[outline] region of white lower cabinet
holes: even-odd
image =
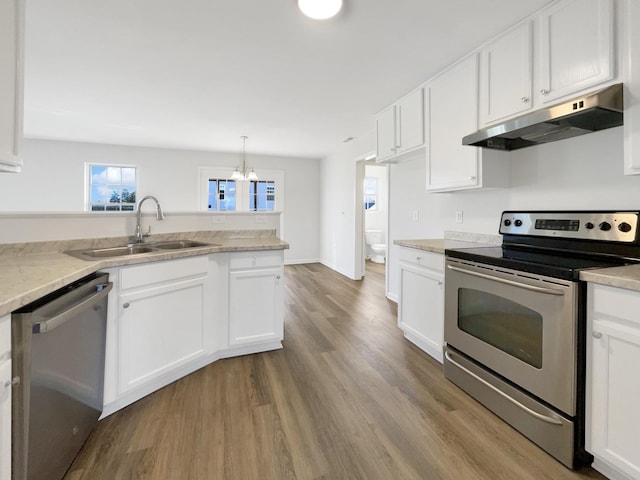
[[[586,449],[595,456],[594,467],[612,479],[640,479],[640,449],[636,443],[640,425],[640,409],[637,404],[640,397],[640,376],[637,369],[640,364],[640,293],[596,284],[589,284],[588,295],[587,360],[586,417]]]
[[[279,343],[283,337],[283,301],[282,297],[283,281],[283,256],[282,251],[267,251],[265,252],[244,252],[231,254],[229,268],[229,346],[236,346],[268,341],[275,341]]]
[[[398,310],[398,325],[404,332],[406,338],[430,355],[442,363],[443,359],[444,301],[444,258],[442,254],[402,247],[400,247],[400,282]]]
[[[105,415],[110,413],[170,383],[207,363],[206,357],[213,349],[214,325],[212,307],[212,293],[213,285],[209,276],[209,261],[207,255],[121,267],[109,271],[114,287],[110,297],[107,342],[105,382]]]
[[[11,393],[12,383],[11,340],[10,330],[11,326],[9,315],[0,318],[0,480],[10,480],[11,476]]]
[[[282,348],[283,328],[283,251],[272,251],[252,251],[204,255],[107,269],[114,287],[110,293],[107,327],[107,340],[105,364],[104,417],[182,377],[208,364],[221,358]]]

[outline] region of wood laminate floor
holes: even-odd
[[[404,339],[396,324],[397,306],[384,297],[384,266],[369,264],[364,281],[352,281],[319,264],[287,266],[285,270],[285,338],[283,350],[218,361],[149,396],[101,421],[64,480],[117,480],[124,479],[211,480],[357,479],[378,480],[415,479],[495,480],[604,478],[591,469],[572,472],[553,459],[444,378],[441,365]]]

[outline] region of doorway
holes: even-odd
[[[385,287],[388,281],[388,275],[386,275],[386,260],[388,249],[389,180],[388,166],[377,163],[373,160],[363,160],[357,162],[356,189],[356,196],[358,205],[356,217],[356,232],[359,246],[357,250],[362,276],[366,275],[367,271],[378,274],[385,273]]]

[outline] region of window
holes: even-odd
[[[87,209],[90,211],[134,211],[136,207],[136,193],[137,187],[136,168],[131,166],[105,165],[89,164],[87,166],[88,175],[87,182]]]
[[[257,180],[255,181],[251,181],[249,187],[249,210],[254,211],[275,211],[275,182],[272,180]]]
[[[231,212],[253,212],[260,213],[284,211],[284,172],[280,170],[256,170],[259,180],[232,180],[233,168],[215,167],[199,167],[198,182],[199,209],[205,211],[226,213]]]
[[[215,178],[208,178],[208,210],[215,211],[236,211],[236,181],[227,179]]]
[[[378,188],[378,179],[375,177],[364,177],[364,209],[370,211],[377,210]]]

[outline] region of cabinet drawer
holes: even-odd
[[[640,311],[640,292],[596,284],[590,284],[589,293],[591,296],[591,304],[593,311],[596,315],[614,316],[634,323],[640,328],[640,318],[637,316]]]
[[[406,262],[436,270],[440,272],[444,272],[444,255],[442,254],[404,247],[400,249],[400,260]]]
[[[283,263],[283,254],[281,250],[275,251],[267,251],[257,252],[255,251],[236,253],[231,254],[230,259],[230,269],[239,269],[261,267],[280,267]]]
[[[0,318],[0,361],[10,352],[11,346],[11,332],[10,328],[11,328],[10,316],[8,315]]]
[[[208,255],[199,255],[191,257],[172,260],[146,263],[133,266],[122,267],[120,271],[120,281],[122,290],[159,283],[181,278],[199,275],[207,274],[208,270]]]

